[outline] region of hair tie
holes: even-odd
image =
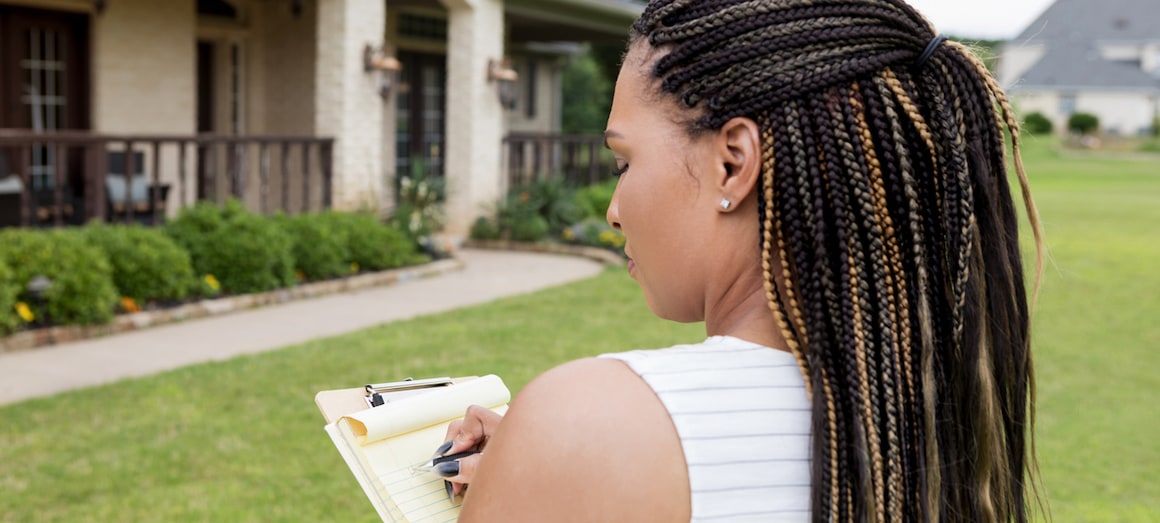
[[[943,35],[938,35],[929,42],[922,54],[915,63],[915,68],[922,68],[929,60],[942,42],[943,42],[949,39]]]

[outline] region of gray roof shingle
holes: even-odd
[[[1068,43],[1059,43],[1050,45],[1042,58],[1024,74],[1015,89],[1025,89],[1030,87],[1077,88],[1099,88],[1145,90],[1160,92],[1160,78],[1146,73],[1136,65],[1115,62],[1106,60],[1093,48],[1082,44]]]
[[[1035,87],[1068,88],[1099,88],[1140,90],[1160,92],[1160,78],[1141,69],[1139,65],[1105,60],[1096,47],[1100,43],[1131,42],[1160,42],[1160,0],[1057,0],[1012,41],[1012,45],[1043,45],[1046,49],[1044,56],[1022,75],[1013,90]]]
[[[1062,41],[1087,42],[1104,40],[1117,41],[1160,41],[1160,0],[1057,0],[1015,39],[1014,43],[1053,43]]]

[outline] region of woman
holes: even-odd
[[[1014,209],[1004,161],[1004,126],[1014,139],[1016,170],[1038,245],[1038,225],[1018,153],[1018,125],[1007,101],[981,62],[962,46],[939,37],[921,16],[901,0],[655,0],[637,21],[617,84],[606,137],[621,174],[607,220],[626,235],[630,270],[657,316],[681,322],[704,321],[709,339],[701,344],[613,355],[565,364],[536,379],[517,397],[505,419],[475,408],[450,432],[451,452],[484,447],[484,453],[443,469],[456,484],[470,484],[461,519],[496,521],[809,521],[1025,521],[1028,516],[1028,396],[1032,389],[1028,310]]]

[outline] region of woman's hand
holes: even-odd
[[[450,442],[451,446],[447,448],[440,447],[443,456],[472,450],[483,451],[491,437],[502,419],[501,415],[479,405],[472,405],[467,409],[464,419],[453,422],[449,425],[444,447]],[[456,474],[444,477],[453,484],[453,492],[456,496],[461,493],[471,481],[482,454],[477,454],[457,460],[458,468],[448,467]]]

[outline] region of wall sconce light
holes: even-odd
[[[364,71],[369,73],[377,71],[379,74],[378,93],[384,100],[388,99],[402,68],[401,62],[389,54],[385,46],[376,47],[366,43],[363,55]]]
[[[518,98],[517,83],[519,76],[517,72],[511,68],[511,60],[506,58],[501,61],[493,60],[489,60],[488,67],[488,80],[497,83],[498,94],[501,105],[506,109],[510,110],[514,109]]]
[[[104,11],[107,5],[107,0],[93,0],[93,5],[95,10],[98,15],[103,14]]]

